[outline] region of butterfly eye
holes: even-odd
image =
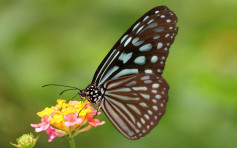
[[[178,30],[176,26],[177,18],[175,14],[165,6],[159,6],[152,9],[146,13],[133,24],[121,37],[116,43],[102,62],[98,68],[95,74],[92,82],[85,90],[81,91],[81,96],[88,99],[91,102],[99,106],[117,129],[126,137],[130,139],[138,139],[149,133],[158,123],[165,112],[168,98],[168,91],[169,87],[162,75],[171,44],[173,43]]]

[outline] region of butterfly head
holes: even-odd
[[[79,93],[81,97],[86,99],[90,102],[94,104],[98,104],[101,100],[102,93],[101,92],[98,87],[97,87],[94,85],[89,85],[87,88],[79,92]]]

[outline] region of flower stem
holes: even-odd
[[[70,148],[76,148],[75,144],[75,140],[74,137],[72,137],[68,138],[68,139],[70,146]]]

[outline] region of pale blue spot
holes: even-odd
[[[140,94],[144,99],[149,100],[150,99],[150,95],[141,93]]]
[[[157,99],[161,99],[161,95],[156,95],[155,98]]]
[[[134,61],[134,63],[140,65],[144,65],[146,61],[145,56],[141,56],[137,57]]]
[[[135,74],[136,74],[138,73],[138,69],[125,69],[116,74],[113,78],[117,78],[124,75]]]
[[[124,64],[131,58],[133,53],[131,52],[127,54],[126,53],[122,53],[119,57],[119,60],[123,61],[123,65]]]
[[[152,38],[155,39],[161,38],[160,37],[160,35],[156,35]]]
[[[139,22],[133,27],[132,31],[133,31],[139,26],[140,22]]]
[[[153,23],[149,25],[145,28],[138,34],[140,34],[146,30],[150,28],[152,28],[158,25],[158,23]]]
[[[139,46],[144,43],[144,40],[134,43],[134,46]]]
[[[136,35],[139,31],[140,33],[141,28],[142,30],[144,26],[141,26],[136,33]]]
[[[164,27],[160,27],[155,29],[156,32],[160,32],[164,30]]]
[[[156,83],[152,85],[152,88],[159,88],[159,84],[157,83]]]
[[[144,71],[146,72],[144,73],[150,73],[148,74],[153,73],[152,70],[148,69]]]
[[[145,80],[144,83],[149,84],[153,82],[150,80]]]
[[[137,37],[133,39],[132,44],[135,44],[139,39],[139,37]]]
[[[147,87],[132,87],[133,90],[138,91],[142,90],[145,91],[147,90]]]
[[[146,44],[139,48],[139,49],[141,52],[150,51],[152,49],[152,45],[153,44],[149,43],[147,44]]]
[[[169,23],[172,21],[169,19],[167,19],[166,22]]]
[[[131,41],[132,37],[129,37],[125,43],[124,42],[124,47],[128,45],[127,44]]]
[[[136,81],[134,81],[127,83],[126,86],[131,86],[136,84]]]
[[[126,39],[128,35],[126,35],[122,38],[120,43],[121,43]]]
[[[150,76],[145,76],[141,77],[141,80],[145,80],[150,79]]]
[[[139,37],[137,37],[133,39],[132,43],[134,46],[138,46],[142,44],[144,41],[139,41],[138,43]]]
[[[147,24],[151,24],[149,23],[153,22],[154,19],[150,20]]]
[[[138,114],[141,115],[141,113],[137,108],[137,107],[131,104],[127,104],[128,108],[129,107]]]
[[[147,108],[148,107],[146,103],[142,102],[143,103],[139,103],[139,105],[145,108]]]
[[[158,49],[162,48],[163,44],[164,43],[159,42],[157,45],[157,49]]]
[[[149,18],[149,16],[146,16],[143,20],[143,22]]]
[[[158,107],[156,106],[152,106],[153,110],[157,111],[158,109]]]
[[[152,56],[151,61],[152,63],[156,63],[158,61],[158,57],[156,56]]]

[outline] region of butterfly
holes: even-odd
[[[84,90],[80,90],[78,94],[92,103],[100,107],[108,118],[122,135],[132,140],[137,139],[146,135],[156,126],[165,112],[168,99],[168,92],[169,86],[166,81],[162,76],[169,50],[170,47],[173,42],[178,31],[178,26],[176,28],[177,18],[173,11],[169,10],[166,6],[157,6],[146,13],[133,24],[122,36],[116,43],[99,66],[94,75],[92,82]]]

